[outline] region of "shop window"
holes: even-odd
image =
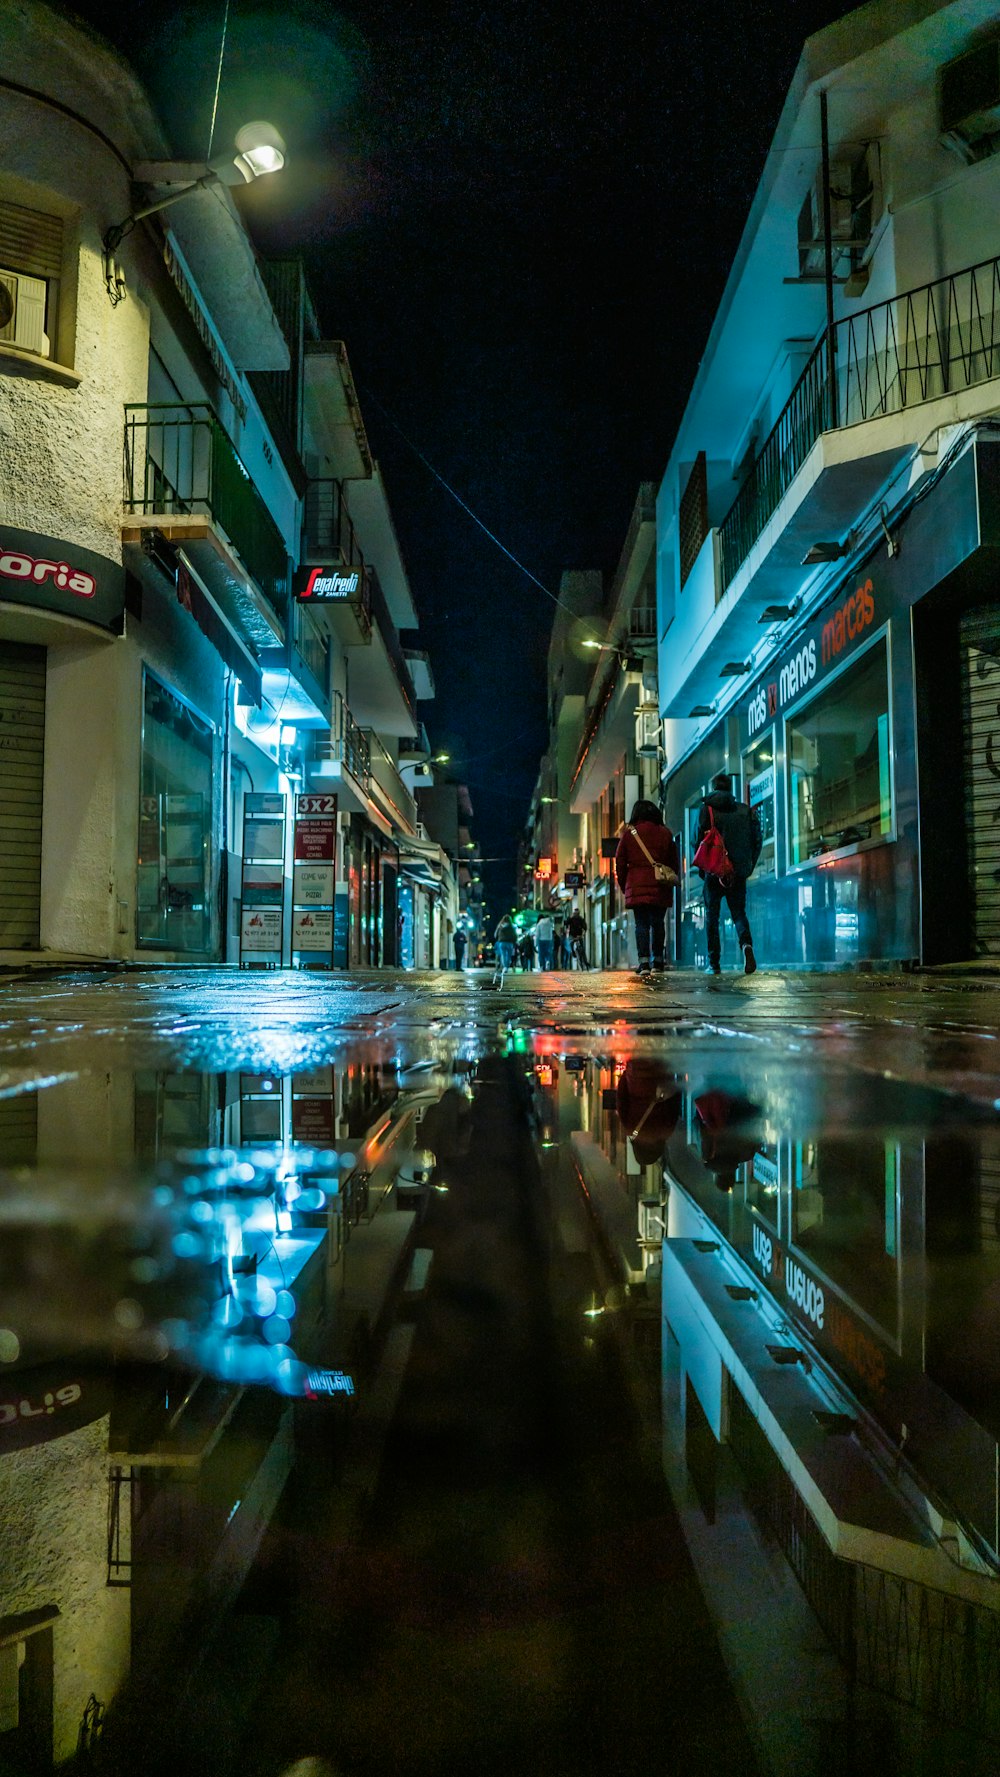
[[[57,331],[59,286],[63,255],[63,224],[61,218],[6,202],[0,202],[0,345],[11,345],[45,358],[52,357]]]
[[[211,884],[214,729],[148,672],[144,678],[137,892],[137,945],[205,955],[213,950],[213,931]]]
[[[892,836],[891,744],[886,642],[882,640],[826,687],[807,706],[785,721],[789,782],[789,860],[793,868],[844,847]]]
[[[756,872],[758,877],[773,877],[776,872],[774,736],[772,729],[745,751],[742,758],[743,776],[749,804],[756,813],[760,824],[763,844]]]

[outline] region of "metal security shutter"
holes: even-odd
[[[973,935],[975,955],[1000,955],[1000,605],[965,612],[961,620],[964,786],[965,815],[973,912]]]
[[[42,802],[46,654],[44,648],[0,643],[0,949],[37,948],[39,943]]]

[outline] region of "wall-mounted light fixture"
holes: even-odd
[[[124,274],[116,259],[118,247],[139,221],[173,204],[193,192],[214,184],[235,186],[280,170],[285,162],[285,145],[278,131],[269,123],[259,120],[242,126],[235,139],[236,157],[207,163],[139,162],[134,169],[134,181],[141,186],[177,186],[157,199],[134,210],[120,223],[109,228],[103,238],[103,265],[107,292],[114,307],[126,296]]]
[[[855,540],[853,532],[849,532],[844,541],[820,540],[811,545],[802,559],[801,566],[810,566],[834,562],[847,556],[853,548]]]
[[[699,718],[713,715],[715,712],[713,704],[702,704],[694,705],[688,714],[690,718]]]
[[[778,604],[770,604],[760,613],[758,621],[763,624],[778,624],[789,620],[795,613],[798,607],[794,603],[790,605]]]
[[[729,661],[719,669],[720,676],[725,677],[731,677],[742,676],[750,670],[750,663],[746,661],[740,662]]]

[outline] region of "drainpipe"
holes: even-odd
[[[833,295],[834,288],[833,263],[827,92],[824,88],[820,94],[821,150],[821,168],[823,207],[824,271],[826,305],[826,337],[827,377],[829,392],[829,426],[834,430],[839,424],[839,409],[836,370],[836,344]]]

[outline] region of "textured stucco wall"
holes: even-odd
[[[74,1753],[81,1715],[91,1692],[107,1705],[128,1671],[130,1632],[129,1591],[107,1587],[108,1421],[105,1417],[49,1443],[13,1453],[0,1460],[0,1616],[55,1605],[61,1614],[54,1624],[54,1749],[57,1763]]]

